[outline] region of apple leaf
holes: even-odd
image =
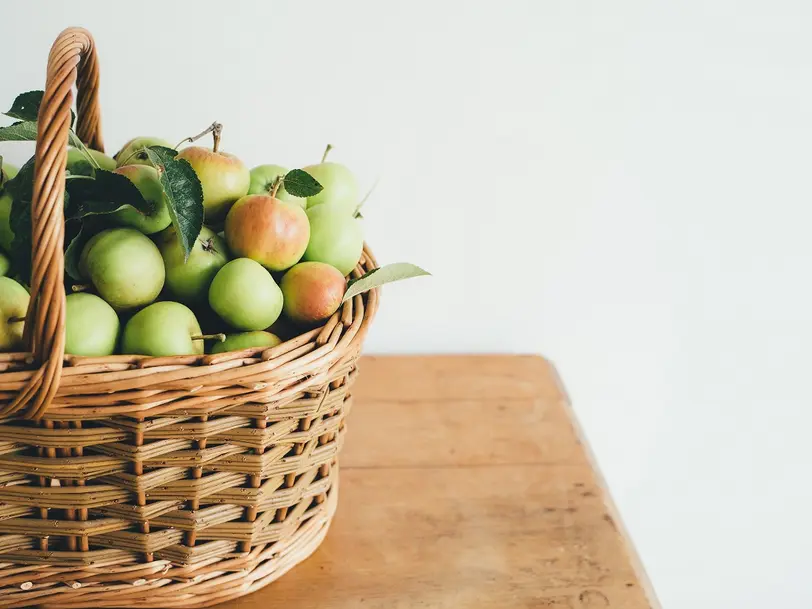
[[[66,180],[66,188],[69,198],[65,211],[65,218],[69,220],[82,218],[89,215],[106,214],[115,212],[125,206],[130,205],[143,214],[147,215],[155,211],[152,203],[145,200],[138,189],[126,176],[112,172],[96,168],[94,177],[82,176],[72,176],[72,179]]]
[[[31,260],[31,203],[33,195],[33,185],[35,160],[33,156],[21,167],[18,173],[13,179],[6,182],[5,187],[12,198],[12,204],[9,217],[9,224],[14,236],[10,253],[11,263],[15,274],[24,281],[30,280]]]
[[[79,269],[79,261],[81,252],[89,237],[88,232],[82,227],[79,231],[70,241],[65,253],[65,271],[74,281],[80,281],[83,279]]]
[[[395,263],[374,269],[368,272],[361,277],[349,281],[342,302],[350,299],[356,295],[386,284],[414,277],[421,276],[430,275],[430,273],[415,265],[408,263]]]
[[[7,116],[18,119],[21,121],[37,121],[39,110],[44,94],[42,90],[36,90],[20,94],[14,101],[10,110],[4,113]],[[71,127],[73,127],[76,118],[75,113],[71,109]]]
[[[297,197],[309,197],[314,196],[323,190],[323,187],[318,181],[305,171],[300,169],[293,169],[284,176],[283,183],[285,190],[290,194]]]
[[[187,259],[202,228],[204,216],[202,185],[192,166],[184,159],[176,159],[177,151],[172,149],[160,146],[151,146],[144,149],[150,161],[158,171],[167,201],[170,218],[184,250],[185,259]]]
[[[11,109],[4,113],[7,116],[24,121],[36,121],[38,116],[39,109],[44,93],[43,91],[30,91],[17,96],[12,105]]]
[[[0,127],[0,141],[36,141],[37,137],[37,121],[19,121],[5,127]],[[70,129],[69,134],[69,145],[86,151],[86,148],[74,131]]]

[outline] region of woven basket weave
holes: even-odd
[[[25,329],[30,352],[0,354],[0,607],[202,607],[247,594],[275,580],[314,551],[325,535],[337,504],[338,461],[361,344],[378,305],[377,290],[352,298],[322,326],[272,348],[213,355],[164,357],[116,356],[93,358],[65,355],[64,233],[63,204],[67,144],[74,84],[78,91],[78,135],[88,146],[103,151],[98,96],[99,71],[94,42],[88,31],[73,27],[60,34],[49,55],[46,88],[39,115],[35,181],[32,208],[33,240],[31,298]],[[377,266],[372,254],[365,248],[353,277]]]

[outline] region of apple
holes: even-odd
[[[85,245],[81,253],[79,267],[83,276],[90,280],[100,296],[117,310],[131,309],[149,304],[157,298],[164,284],[165,272],[163,261],[157,246],[147,237],[138,230],[131,228],[115,228],[105,230],[93,236]]]
[[[89,293],[76,293],[66,296],[66,335],[65,352],[73,355],[92,356],[98,357],[112,355],[115,351],[117,343],[119,330],[119,319],[112,307],[100,297]]]
[[[0,251],[0,276],[6,276],[10,267],[10,261],[8,257]]]
[[[3,186],[5,182],[13,178],[17,175],[18,171],[17,167],[4,162],[0,168],[0,245],[6,252],[10,252],[14,236],[10,226],[10,215],[12,203],[12,199],[10,194],[6,192]]]
[[[5,352],[22,350],[24,346],[23,338],[24,322],[29,302],[29,295],[24,287],[9,277],[0,277],[0,351]]]
[[[166,229],[171,222],[167,200],[157,170],[153,167],[145,165],[127,165],[115,169],[115,173],[125,176],[134,184],[146,201],[152,204],[153,212],[147,215],[128,205],[113,213],[111,217],[114,223],[123,226],[131,226],[146,234],[152,234]]]
[[[346,282],[344,276],[335,268],[327,264],[319,262],[304,262],[296,265],[287,272],[282,279],[281,286],[284,302],[283,308],[286,316],[297,324],[311,325],[329,318],[340,306],[345,292]]]
[[[245,349],[256,347],[263,347],[270,348],[282,343],[281,339],[274,334],[264,331],[253,331],[229,335],[224,342],[215,343],[211,350],[211,354],[223,353],[231,351],[239,351]]]
[[[329,162],[325,160],[332,147],[328,145],[320,163],[302,168],[322,185],[323,189],[317,194],[308,198],[307,207],[314,207],[320,205],[327,205],[341,210],[347,215],[353,216],[360,202],[359,186],[356,179],[352,172],[345,166],[339,163]]]
[[[94,168],[87,159],[82,151],[74,148],[69,148],[67,154],[66,169],[73,175],[80,175],[91,176]],[[116,168],[116,161],[103,153],[95,150],[90,149],[89,154],[94,159],[101,169],[111,171]]]
[[[348,275],[357,264],[362,252],[364,242],[363,227],[361,221],[347,214],[343,210],[327,205],[320,205],[307,210],[307,214],[310,224],[310,240],[303,257],[304,261],[315,261],[330,264],[340,271],[342,275]]]
[[[202,185],[204,211],[206,222],[220,222],[226,215],[230,208],[238,199],[247,194],[250,182],[250,173],[247,167],[236,157],[227,153],[198,146],[191,146],[180,151],[177,158],[184,159],[189,162],[196,173]]]
[[[294,204],[285,203],[268,195],[245,195],[236,202],[227,215],[225,223],[225,237],[229,247],[235,255],[249,258],[258,262],[271,271],[281,271],[291,267],[299,261],[307,248],[310,234],[308,217],[302,208]]]
[[[158,236],[158,244],[166,271],[166,286],[173,297],[186,304],[206,303],[209,287],[216,274],[230,260],[225,241],[205,225],[195,241],[188,259],[185,259],[184,251],[172,226]]]
[[[122,353],[155,356],[190,355],[204,353],[204,343],[199,324],[193,312],[183,304],[170,301],[164,301],[152,304],[135,314],[126,324],[122,339]]]
[[[139,152],[143,147],[158,146],[173,148],[172,144],[161,138],[148,137],[137,137],[127,142],[121,150],[112,157],[116,160],[117,166],[134,165],[152,165],[143,151]]]
[[[282,177],[288,173],[288,169],[278,165],[260,165],[250,170],[250,184],[247,194],[263,194],[267,195],[272,193],[277,178]],[[293,203],[305,209],[307,205],[307,199],[302,197],[296,197],[287,192],[283,184],[278,188],[275,198],[287,203]]]
[[[209,303],[212,309],[227,323],[235,329],[248,331],[265,329],[275,322],[282,310],[282,292],[268,271],[258,263],[248,258],[238,258],[229,262],[218,271],[209,289]]]

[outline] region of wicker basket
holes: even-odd
[[[34,246],[30,304],[25,329],[31,352],[0,354],[0,607],[203,607],[237,597],[264,587],[311,554],[323,539],[337,505],[338,462],[361,343],[378,305],[377,290],[347,301],[324,325],[270,349],[253,349],[217,355],[161,357],[119,356],[96,358],[65,356],[64,234],[63,209],[64,171],[74,84],[78,90],[78,135],[88,146],[103,151],[98,100],[98,66],[94,41],[86,30],[71,27],[59,36],[49,54],[46,89],[40,111],[32,217]],[[353,276],[377,266],[366,248]]]

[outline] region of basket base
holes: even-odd
[[[185,577],[173,576],[173,572],[185,571],[182,567],[165,568],[149,579],[142,578],[126,581],[124,575],[114,581],[91,583],[63,582],[56,585],[62,588],[57,595],[51,586],[39,591],[35,588],[27,590],[18,588],[9,594],[4,588],[0,594],[0,608],[19,608],[35,606],[45,609],[84,609],[88,608],[143,609],[147,608],[162,609],[193,607],[208,607],[255,592],[279,578],[311,555],[318,547],[325,537],[337,506],[338,494],[338,476],[335,476],[331,489],[323,505],[324,509],[318,511],[293,534],[282,541],[255,548],[246,556],[213,564],[190,579],[186,570]]]

